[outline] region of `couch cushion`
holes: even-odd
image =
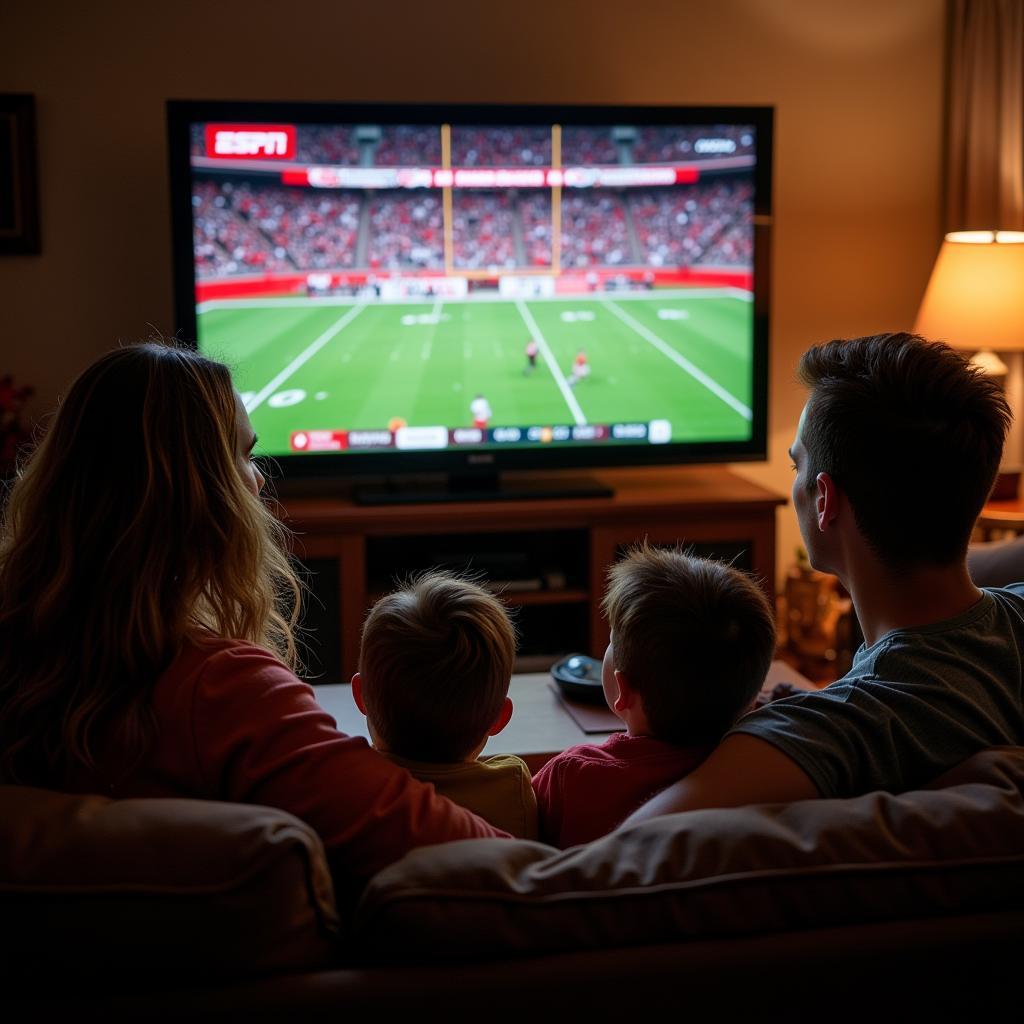
[[[462,960],[503,955],[600,948],[987,911],[1024,908],[1024,748],[1004,748],[976,755],[933,788],[900,795],[877,792],[853,799],[700,811],[663,817],[564,852],[526,841],[473,840],[417,850],[374,877],[356,912],[355,944],[377,958]]]
[[[246,973],[320,966],[328,961],[337,924],[331,880],[319,838],[309,826],[285,812],[267,807],[178,799],[137,799],[114,801],[98,796],[69,795],[26,787],[0,785],[0,962],[12,973],[73,970],[82,975],[114,969],[151,973]]]

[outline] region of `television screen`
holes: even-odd
[[[496,466],[586,465],[763,457],[766,419],[767,267],[771,114],[766,108],[607,108],[357,107],[177,102],[170,104],[170,137],[180,326],[204,352],[231,365],[264,454],[279,457],[286,471],[355,473],[493,462]]]

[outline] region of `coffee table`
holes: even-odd
[[[602,743],[614,732],[623,729],[622,724],[612,712],[589,705],[573,705],[583,711],[577,715],[592,720],[587,732],[581,728],[569,707],[556,690],[548,672],[513,675],[509,693],[514,705],[514,713],[507,727],[488,741],[483,755],[514,753],[523,758],[533,773],[553,756],[568,747],[583,743]],[[350,735],[368,737],[365,719],[354,703],[349,683],[315,686],[317,701],[336,721],[340,730]],[[815,689],[816,685],[783,661],[773,661],[765,683],[766,690],[783,680],[803,689]]]

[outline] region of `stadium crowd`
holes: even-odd
[[[713,183],[661,189],[630,190],[628,201],[643,262],[655,267],[700,263],[727,266],[750,265],[753,255],[751,230],[753,188],[749,181],[732,182],[720,180]]]
[[[561,139],[561,166],[579,166],[615,164],[619,162],[619,155],[611,135],[611,129],[607,127],[577,126],[567,126],[562,128]]]
[[[441,142],[440,131],[436,128],[417,126],[393,126],[382,126],[380,140],[376,145],[372,155],[372,163],[377,166],[400,167],[404,166],[419,167],[439,166],[441,162]]]
[[[356,193],[341,191],[320,191],[312,195],[296,190],[278,186],[261,186],[257,189],[246,183],[234,186],[230,198],[232,208],[269,238],[276,250],[284,250],[297,269],[324,269],[336,266],[352,267],[355,257],[355,245],[359,224],[360,200]]]
[[[355,131],[351,126],[301,125],[297,127],[296,140],[296,159],[301,162],[336,165],[357,165],[360,160],[360,148],[355,137]]]
[[[515,238],[516,229],[514,205],[508,193],[496,193],[457,191],[454,196],[452,224],[454,265],[464,269],[478,269],[490,267],[512,268],[517,265]]]
[[[392,270],[404,270],[443,265],[443,218],[440,194],[429,192],[417,192],[410,194],[395,192],[376,192],[370,198],[369,219],[368,262],[371,267]]]
[[[532,267],[550,266],[552,262],[552,235],[551,198],[547,191],[533,192],[522,192],[518,206],[518,210],[523,229],[524,246],[527,264]]]
[[[518,128],[453,126],[451,137],[451,164],[456,167],[510,167],[549,166],[551,162],[551,130],[545,127],[528,127]]]
[[[285,247],[276,246],[231,205],[232,184],[228,182],[218,186],[214,181],[195,182],[192,195],[194,248],[197,273],[200,278],[222,276],[245,272],[268,271],[276,272],[294,269],[294,264],[289,261]]]
[[[618,266],[635,262],[631,247],[624,205],[618,194],[604,191],[594,192],[585,191],[574,194],[562,194],[561,259],[563,267]]]
[[[311,190],[232,179],[220,182],[197,180],[193,192],[195,260],[200,279],[263,271],[350,269],[356,266],[392,271],[438,268],[444,266],[444,223],[441,192],[392,190],[363,193],[352,190]],[[637,266],[662,267],[696,265],[749,266],[752,260],[753,187],[748,178],[713,178],[694,185],[620,190],[563,190],[561,208],[561,264],[564,269]],[[524,189],[518,192],[459,190],[453,191],[452,236],[454,265],[463,270],[552,266],[553,231],[550,192]]]

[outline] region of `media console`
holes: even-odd
[[[571,497],[554,499],[370,506],[356,504],[350,496],[281,498],[281,518],[295,534],[295,553],[310,575],[305,616],[308,675],[316,683],[344,682],[356,670],[361,625],[368,607],[407,573],[439,565],[475,571],[499,587],[515,614],[527,666],[574,650],[600,656],[608,640],[608,628],[599,608],[606,571],[625,547],[646,537],[652,544],[684,544],[698,554],[722,558],[754,573],[773,597],[775,592],[775,511],[786,499],[719,466],[588,471],[612,491],[612,497]]]

